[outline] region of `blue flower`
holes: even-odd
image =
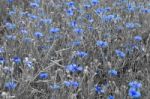
[[[8,15],[12,16],[16,14],[16,11],[9,11]]]
[[[66,12],[67,15],[69,16],[73,16],[74,14],[74,13],[73,9],[69,8]]]
[[[87,9],[91,8],[91,5],[87,4],[86,5],[85,3],[84,8]]]
[[[96,44],[98,46],[104,48],[108,46],[108,42],[104,41],[97,41]]]
[[[74,73],[75,72],[79,72],[83,71],[83,67],[81,66],[79,66],[75,64],[71,64],[67,66],[66,65],[66,70],[67,70]]]
[[[109,95],[107,99],[114,99],[116,98],[112,95]]]
[[[61,29],[57,28],[54,27],[50,29],[49,32],[53,33],[57,33],[61,31],[59,30]]]
[[[4,48],[0,47],[0,53],[4,53],[5,52]]]
[[[134,37],[134,40],[138,41],[142,41],[142,37],[138,35]]]
[[[6,29],[10,30],[14,30],[16,27],[16,25],[12,23],[7,22],[5,25],[6,27]]]
[[[76,21],[74,20],[70,22],[70,26],[73,27],[77,27],[78,26]]]
[[[99,0],[91,0],[91,2],[93,5],[97,5],[99,2]]]
[[[141,96],[141,95],[140,91],[138,91],[134,88],[130,88],[129,91],[129,93],[128,93],[130,97],[136,99],[136,98],[140,98]]]
[[[79,35],[83,33],[84,32],[83,29],[79,28],[75,28],[73,31]]]
[[[97,85],[96,84],[95,89],[96,93],[101,94],[105,92],[102,88],[103,87],[101,87]]]
[[[44,36],[42,32],[36,32],[35,31],[34,36],[39,39],[43,37]]]
[[[4,64],[5,60],[3,57],[0,57],[0,64]]]
[[[108,71],[108,74],[112,76],[117,76],[118,72],[114,69],[112,69]]]
[[[30,6],[34,8],[38,8],[39,6],[40,5],[36,3],[32,3],[31,1]]]
[[[51,24],[52,23],[52,19],[41,19],[40,22],[42,24]]]
[[[86,57],[88,54],[85,52],[81,51],[77,51],[76,54],[77,56],[82,57]]]
[[[6,35],[6,39],[9,40],[16,40],[17,37],[14,35]]]
[[[75,7],[75,3],[72,1],[66,3],[69,7],[74,8]]]
[[[129,86],[133,88],[136,88],[137,89],[142,87],[142,84],[141,83],[136,81],[133,81],[129,83]]]
[[[71,87],[78,88],[79,87],[79,83],[76,81],[64,81],[64,85],[67,87]]]
[[[12,61],[13,59],[13,63],[14,62],[17,64],[21,62],[21,58],[19,57],[13,57]]]
[[[126,54],[123,52],[119,50],[115,50],[115,54],[116,53],[118,57],[123,58],[125,58]]]
[[[7,0],[8,3],[13,3],[15,1],[13,0]]]
[[[17,85],[16,82],[12,81],[8,81],[10,82],[5,83],[5,85],[4,85],[6,89],[11,90],[15,89]]]
[[[42,72],[39,74],[39,78],[42,79],[47,79],[48,77],[48,73],[46,72]]]

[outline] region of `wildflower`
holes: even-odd
[[[79,66],[75,64],[71,64],[67,66],[66,69],[67,70],[74,73],[75,72],[79,72],[83,71],[83,67],[81,66]]]
[[[4,51],[5,53],[4,48],[0,47],[0,53],[4,53]]]
[[[64,81],[64,85],[67,87],[72,87],[76,88],[79,87],[79,83],[76,81]]]
[[[95,89],[96,93],[100,94],[106,92],[101,88],[103,87],[101,87],[97,85],[96,84]]]
[[[14,68],[6,67],[6,66],[3,68],[3,72],[7,74],[11,74],[14,70]]]
[[[133,88],[136,88],[137,89],[142,87],[142,84],[141,83],[136,81],[133,81],[129,83],[129,86]]]
[[[134,37],[134,40],[138,41],[142,41],[142,37],[138,35]]]
[[[14,35],[6,35],[6,39],[9,40],[16,40],[17,37]]]
[[[9,10],[8,15],[12,16],[16,14],[16,11],[10,11]]]
[[[112,76],[115,76],[119,73],[114,69],[112,69],[108,71],[108,74]]]
[[[13,63],[14,62],[17,64],[21,62],[21,58],[17,57],[13,57],[12,61],[13,59]]]
[[[43,33],[39,32],[35,32],[34,35],[35,37],[39,39],[43,37],[44,36]]]
[[[29,34],[27,33],[29,32],[25,29],[21,29],[20,32],[25,35]]]
[[[135,99],[136,98],[140,98],[141,96],[141,95],[140,91],[138,91],[134,88],[130,88],[129,91],[129,93],[128,93],[130,97]]]
[[[77,27],[78,26],[76,21],[74,20],[70,22],[70,26],[73,27]]]
[[[6,27],[6,29],[10,30],[14,30],[16,27],[16,25],[12,23],[7,22],[5,25]]]
[[[8,3],[13,3],[15,1],[13,0],[7,0]]]
[[[126,54],[123,52],[119,50],[115,50],[115,54],[116,53],[118,57],[123,58],[125,58]]]
[[[91,0],[91,2],[93,5],[97,5],[99,2],[99,0]]]
[[[57,28],[54,27],[50,29],[49,32],[53,33],[57,33],[61,31],[59,30],[61,29]]]
[[[69,16],[73,16],[74,14],[74,13],[73,9],[69,8],[70,9],[66,10],[66,14]]]
[[[77,56],[82,57],[86,57],[88,54],[85,52],[81,51],[77,51],[76,54]]]
[[[40,5],[36,3],[32,3],[31,1],[30,6],[33,8],[38,8],[39,6]]]
[[[92,7],[90,6],[92,5],[87,4],[85,4],[84,7],[86,10]]]
[[[39,78],[42,79],[47,79],[48,77],[48,73],[46,72],[42,72],[39,74]]]
[[[115,99],[113,95],[109,95],[107,99]]]
[[[75,3],[72,1],[66,3],[69,7],[74,8],[75,7]]]
[[[5,60],[3,57],[0,57],[0,64],[4,64]]]
[[[40,22],[42,24],[51,24],[52,23],[52,19],[41,19]]]
[[[108,42],[104,41],[97,41],[96,44],[98,46],[104,48],[108,46]]]
[[[73,31],[78,34],[80,34],[84,32],[83,29],[79,28],[75,28]]]
[[[6,89],[11,90],[15,89],[17,85],[16,82],[12,81],[8,81],[10,82],[6,82],[4,86],[5,86]]]

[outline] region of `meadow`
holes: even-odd
[[[0,99],[150,99],[150,0],[71,0],[0,0]]]

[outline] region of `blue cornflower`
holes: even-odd
[[[138,23],[129,22],[125,24],[125,27],[128,29],[132,29],[141,27],[142,26]]]
[[[102,8],[98,8],[95,10],[96,14],[102,14],[106,12],[106,10]]]
[[[53,27],[48,31],[52,33],[56,33],[60,32],[60,28]]]
[[[93,5],[97,5],[99,2],[99,0],[91,0],[91,2]]]
[[[12,16],[16,14],[16,11],[10,11],[9,10],[8,15]]]
[[[36,32],[35,31],[34,36],[39,39],[43,37],[44,36],[42,32]]]
[[[95,89],[96,93],[100,94],[106,92],[101,88],[103,87],[101,87],[97,85],[96,84]]]
[[[5,86],[6,89],[11,90],[15,89],[17,85],[17,83],[13,81],[8,81],[10,82],[6,82],[4,86]]]
[[[4,64],[5,60],[3,57],[0,57],[0,64]]]
[[[42,24],[51,24],[52,23],[52,19],[41,19],[40,22]]]
[[[116,98],[112,95],[109,95],[107,99],[114,99]]]
[[[28,14],[28,18],[29,16],[30,20],[34,20],[38,18],[38,16],[32,14]]]
[[[130,87],[135,88],[137,89],[142,87],[142,84],[139,82],[135,81],[131,81],[129,84]]]
[[[72,87],[76,88],[79,87],[79,82],[75,81],[64,81],[64,85],[67,87]]]
[[[75,2],[72,1],[65,3],[70,7],[74,8],[75,6]]]
[[[39,74],[39,78],[42,79],[47,79],[48,77],[48,73],[46,72],[42,72]]]
[[[14,30],[16,27],[16,25],[12,23],[7,22],[5,25],[6,27],[6,29],[10,30]]]
[[[70,87],[71,86],[71,82],[69,81],[64,81],[64,85],[67,87]]]
[[[128,93],[130,97],[136,99],[136,98],[140,98],[141,96],[141,95],[140,91],[138,91],[134,88],[130,88],[129,91],[129,93]]]
[[[108,71],[108,74],[112,76],[117,76],[118,72],[114,69],[112,69]]]
[[[29,34],[27,33],[29,32],[25,29],[21,29],[20,32],[25,35]]]
[[[4,53],[5,52],[4,48],[0,47],[0,53]]]
[[[15,1],[13,0],[7,0],[8,3],[13,3]]]
[[[90,4],[86,4],[85,3],[84,8],[87,9],[91,8],[91,5]]]
[[[97,41],[96,44],[98,46],[104,48],[108,46],[108,42],[104,41]]]
[[[125,58],[126,54],[123,52],[119,50],[115,50],[115,54],[116,53],[118,57],[123,58]]]
[[[138,41],[142,41],[142,37],[138,35],[134,37],[134,40]]]
[[[75,28],[73,31],[78,34],[80,34],[84,32],[84,30],[80,28]]]
[[[86,57],[88,54],[85,52],[81,51],[77,51],[76,54],[77,56],[82,57]]]
[[[29,61],[25,61],[25,65],[29,68],[31,69],[33,66],[33,62],[28,60]]]
[[[21,58],[19,57],[13,57],[12,61],[13,59],[13,63],[14,62],[17,64],[21,62]]]
[[[31,1],[30,6],[34,8],[38,8],[39,6],[39,4],[37,3],[32,3]]]
[[[79,83],[76,81],[71,81],[71,83],[72,87],[77,88],[79,87]]]
[[[71,72],[78,72],[83,71],[83,67],[81,66],[79,66],[75,64],[71,64],[66,66],[66,70],[70,71]]]
[[[73,9],[69,8],[70,9],[66,10],[66,14],[69,16],[73,16],[74,14],[74,13]]]
[[[16,40],[17,37],[14,35],[6,35],[6,39],[9,40]]]
[[[70,22],[70,26],[73,27],[77,27],[78,26],[76,21],[74,20]]]

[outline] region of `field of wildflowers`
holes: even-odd
[[[150,99],[150,0],[71,0],[0,0],[0,99]]]

